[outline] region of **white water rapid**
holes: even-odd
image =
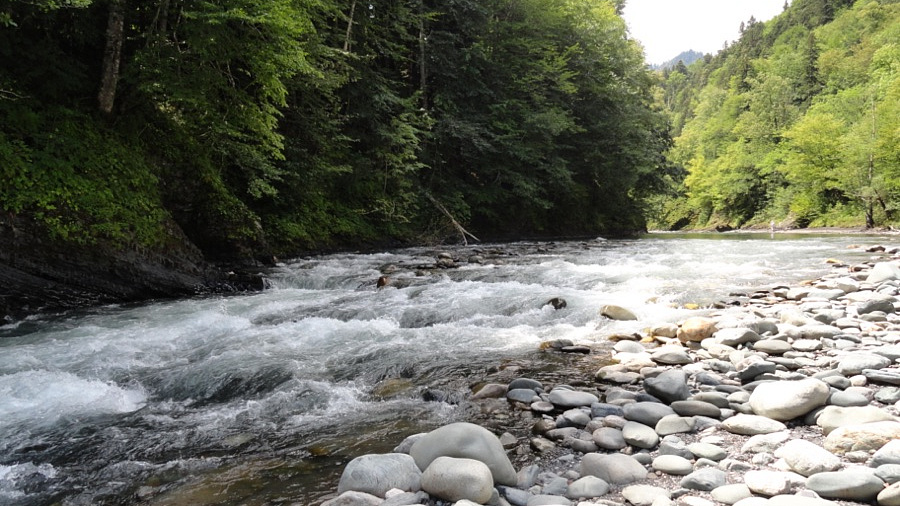
[[[271,287],[260,293],[106,307],[57,315],[41,315],[0,326],[0,504],[17,506],[103,504],[308,504],[335,487],[343,463],[361,453],[389,450],[406,435],[466,417],[464,392],[503,361],[537,356],[540,342],[560,338],[589,343],[615,332],[635,332],[654,322],[675,321],[690,313],[679,305],[728,299],[730,293],[813,277],[828,271],[827,257],[858,263],[868,256],[848,244],[878,242],[862,236],[723,235],[707,236],[656,235],[637,240],[510,244],[404,250],[377,254],[341,254],[289,261],[267,273]],[[640,322],[609,322],[598,315],[599,306],[617,304],[636,312]],[[431,268],[442,251],[459,260],[457,269]],[[568,301],[561,311],[543,304],[556,296]],[[374,282],[387,271],[392,285],[376,290]]]

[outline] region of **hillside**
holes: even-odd
[[[673,58],[661,64],[651,65],[650,68],[654,70],[670,70],[676,67],[676,65],[680,62],[687,66],[704,57],[704,54],[700,52],[692,50],[684,51]]]
[[[786,11],[768,22],[747,24],[739,41],[715,56],[665,74],[661,99],[670,116],[675,144],[668,157],[682,175],[669,178],[669,195],[657,197],[651,209],[654,225],[663,228],[725,228],[775,224],[784,227],[827,226],[884,226],[898,223],[900,203],[900,43],[900,3],[889,0],[795,0]]]

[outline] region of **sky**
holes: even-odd
[[[767,21],[782,11],[786,0],[627,0],[624,14],[631,36],[641,42],[644,47],[647,62],[653,64],[662,63],[690,49],[704,53],[715,53],[721,50],[726,41],[732,42],[738,39],[740,24],[752,16],[759,21]]]

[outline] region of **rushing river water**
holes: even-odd
[[[676,321],[690,313],[678,306],[688,302],[707,303],[761,286],[813,277],[828,271],[827,257],[859,263],[870,255],[847,245],[888,240],[853,236],[728,235],[706,236],[657,235],[637,240],[536,243],[403,250],[377,254],[340,254],[286,262],[267,273],[272,288],[259,293],[107,307],[82,312],[39,316],[0,327],[0,505],[96,504],[313,504],[334,488],[344,463],[363,452],[388,451],[405,436],[467,416],[461,404],[423,400],[422,390],[432,387],[454,398],[503,361],[533,357],[542,341],[563,338],[587,344],[615,332],[636,332],[651,322]],[[633,310],[643,322],[610,322],[598,316],[598,307],[613,303]],[[444,251],[459,260],[457,268],[434,269],[436,256]],[[543,304],[554,296],[564,298],[568,305],[559,311]],[[388,271],[393,284],[376,290],[375,280]]]

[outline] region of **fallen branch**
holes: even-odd
[[[457,222],[450,212],[428,192],[425,192],[425,196],[451,221],[453,225],[461,234],[464,245],[468,245],[466,235],[477,241],[481,240],[469,232]]]

